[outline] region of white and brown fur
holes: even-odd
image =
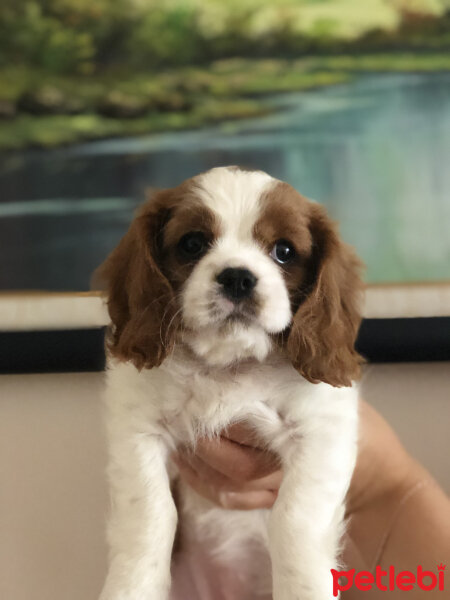
[[[352,383],[358,376],[360,359],[353,346],[359,324],[360,264],[350,248],[343,243],[322,207],[305,199],[291,187],[262,172],[226,167],[209,170],[174,189],[157,192],[145,203],[122,240],[99,270],[109,294],[108,305],[112,322],[106,396],[110,459],[109,473],[113,507],[109,523],[110,568],[100,600],[197,600],[193,591],[184,596],[176,580],[182,555],[191,567],[191,575],[203,589],[196,592],[199,599],[230,599],[325,600],[331,597],[331,569],[337,566],[344,519],[344,503],[355,462],[357,431],[357,393]],[[270,510],[228,511],[210,503],[180,483],[178,509],[172,497],[170,455],[180,445],[194,447],[198,436],[217,436],[233,422],[244,422],[254,429],[262,443],[280,456],[284,477],[275,505]],[[255,275],[257,282],[251,297],[237,304],[224,297],[216,278],[224,268],[246,268]],[[189,231],[202,231],[208,241],[208,250],[196,261],[186,261],[176,248],[181,237]],[[295,257],[286,267],[275,263],[270,252],[278,239],[289,240],[295,248]],[[182,553],[172,553],[178,518]],[[208,569],[218,568],[220,585],[208,582]]]

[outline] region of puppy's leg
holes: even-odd
[[[269,521],[269,535],[273,574],[273,600],[328,600],[332,598],[332,576],[330,570],[336,568],[340,539],[343,532],[344,498],[350,482],[355,460],[356,430],[351,423],[343,427],[331,422],[320,424],[289,442],[283,460],[284,478]]]
[[[167,449],[159,436],[143,433],[117,430],[110,438],[110,461],[109,472],[112,500],[112,512],[109,524],[110,566],[106,582],[100,600],[166,600],[169,594],[171,553],[176,526],[177,514],[170,489],[166,465]]]

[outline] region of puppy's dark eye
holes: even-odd
[[[185,258],[190,259],[194,259],[199,258],[206,252],[208,245],[208,241],[204,233],[200,232],[189,232],[182,237],[178,243],[178,249],[181,255]]]
[[[292,244],[285,240],[281,239],[276,242],[270,254],[273,259],[280,264],[285,264],[290,262],[294,258],[295,254],[295,250]]]

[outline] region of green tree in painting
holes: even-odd
[[[273,0],[73,0],[1,0],[0,10],[0,149],[18,148],[30,145],[48,146],[111,135],[130,135],[160,130],[199,126],[207,122],[262,114],[269,109],[261,95],[275,92],[306,89],[338,83],[365,71],[413,71],[450,69],[450,0]]]

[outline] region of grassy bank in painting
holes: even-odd
[[[264,97],[274,93],[306,90],[346,82],[362,73],[391,72],[434,72],[450,71],[450,56],[446,54],[397,54],[325,56],[292,60],[274,59],[255,60],[249,59],[234,59],[217,61],[207,66],[178,68],[162,73],[144,73],[131,75],[117,70],[105,73],[101,76],[67,76],[45,75],[41,72],[8,68],[0,72],[0,113],[4,113],[0,128],[0,150],[11,150],[32,147],[49,148],[71,143],[111,137],[138,135],[199,127],[227,120],[265,115],[270,109]]]
[[[274,93],[304,90],[346,82],[363,72],[450,71],[450,12],[447,0],[281,0],[173,0],[169,3],[150,0],[3,0],[0,4],[0,151],[36,147],[48,148],[70,143],[107,137],[135,135],[197,127],[226,120],[264,115],[270,108],[264,96]]]

